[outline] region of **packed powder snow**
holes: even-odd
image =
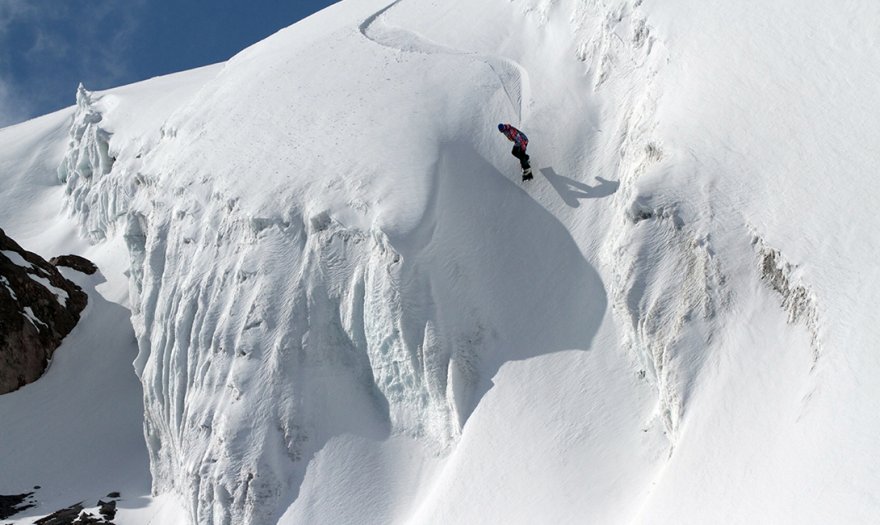
[[[879,513],[876,430],[880,428],[877,334],[869,298],[877,295],[874,153],[880,59],[873,22],[880,18],[876,4],[753,6],[720,2],[461,0],[343,1],[274,35],[221,64],[101,92],[80,88],[73,108],[0,131],[0,219],[10,235],[40,254],[81,253],[98,263],[102,277],[78,278],[90,295],[90,308],[43,380],[1,399],[0,495],[32,494],[38,504],[8,519],[24,524],[80,501],[97,508],[97,499],[118,490],[119,523],[687,523],[691,522],[868,523]],[[529,182],[497,125],[504,122],[528,135]]]

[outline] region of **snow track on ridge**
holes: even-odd
[[[394,0],[394,1],[364,20],[359,26],[360,32],[369,40],[379,45],[404,52],[430,54],[443,54],[467,57],[485,63],[497,77],[516,117],[518,126],[529,117],[528,110],[531,93],[527,71],[522,65],[509,58],[453,48],[432,41],[410,30],[392,26],[384,22],[385,15],[404,0]]]
[[[132,315],[140,352],[135,366],[144,386],[146,432],[155,492],[180,494],[193,522],[265,523],[297,499],[310,459],[335,437],[346,434],[380,442],[393,434],[413,437],[440,450],[457,440],[462,425],[491,384],[486,369],[494,373],[505,361],[492,331],[507,332],[498,319],[459,321],[458,309],[479,310],[480,294],[464,295],[465,283],[484,283],[485,276],[474,276],[473,260],[439,268],[425,251],[444,248],[432,242],[431,227],[458,237],[466,228],[450,228],[452,217],[435,218],[439,164],[400,171],[426,183],[427,205],[421,212],[428,231],[400,229],[406,237],[398,247],[375,223],[348,224],[337,216],[339,209],[296,194],[275,209],[241,205],[242,188],[223,187],[223,174],[186,161],[206,149],[212,132],[222,137],[231,112],[211,111],[206,100],[229,103],[223,95],[210,99],[227,84],[217,81],[201,86],[197,103],[174,107],[149,129],[149,139],[125,139],[122,129],[115,129],[115,95],[97,96],[80,89],[69,150],[58,173],[67,186],[67,204],[90,238],[99,241],[123,232],[130,256]],[[492,68],[517,115],[523,113],[518,69],[490,56],[482,60]],[[490,168],[481,155],[472,152],[471,162],[457,167],[476,172],[475,182],[503,187],[508,198],[524,198],[519,189]],[[588,323],[559,323],[566,348],[585,348],[592,332]],[[576,261],[575,282],[602,289],[597,277],[568,239],[566,254]],[[488,72],[475,60],[463,72],[486,80],[481,96],[497,95],[499,106],[507,103]],[[244,55],[225,67],[226,82],[246,77],[252,89],[250,64]],[[546,248],[526,242],[508,262],[514,269]],[[377,50],[354,32],[346,32],[347,44],[370,60]],[[566,239],[566,230],[536,207],[535,212],[556,234],[538,239]],[[247,176],[256,171],[244,145],[238,153]],[[428,47],[416,37],[401,31],[399,40]],[[472,233],[445,241],[482,243]],[[573,308],[588,309],[590,305],[568,292]],[[488,346],[496,350],[481,363],[474,355]],[[420,77],[405,65],[399,71],[419,85]],[[437,48],[437,55],[480,56]],[[378,15],[359,25],[365,37]],[[290,111],[288,118],[305,120],[302,112]],[[292,192],[300,180],[278,190]],[[514,221],[499,223],[510,233]],[[506,285],[488,295],[516,289]],[[316,145],[327,150],[329,138]],[[334,95],[348,94],[348,84]],[[475,204],[461,215],[481,208]],[[475,304],[461,304],[461,296]]]
[[[743,3],[622,0],[350,0],[259,43],[224,64],[97,94],[80,89],[76,105],[32,129],[0,130],[0,172],[9,174],[1,213],[45,247],[85,245],[38,200],[57,205],[52,169],[64,184],[66,209],[102,256],[128,271],[131,309],[98,307],[76,348],[122,348],[137,337],[139,385],[117,372],[86,397],[41,403],[53,380],[92,362],[57,362],[41,383],[0,400],[24,417],[38,404],[71,415],[115,405],[99,417],[114,430],[62,418],[50,425],[99,444],[111,437],[138,475],[130,495],[145,493],[149,460],[154,492],[180,498],[187,515],[157,523],[309,523],[635,523],[728,522],[869,523],[880,513],[876,467],[880,360],[872,350],[880,339],[871,299],[879,290],[871,196],[879,193],[870,115],[878,113],[875,4],[800,7],[792,0],[758,9]],[[89,497],[104,482],[76,486],[89,454],[76,457],[51,439],[35,440],[41,418],[24,418],[9,442],[13,469],[0,462],[0,481],[68,487]],[[507,176],[516,167],[493,123],[527,119],[538,179],[522,186]],[[110,371],[128,370],[130,358],[114,352]],[[103,474],[126,466],[103,454]]]

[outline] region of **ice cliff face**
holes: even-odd
[[[475,347],[457,339],[481,335],[446,333],[442,342],[435,328],[438,322],[427,310],[405,308],[407,270],[384,232],[345,227],[324,211],[307,216],[296,207],[256,216],[240,210],[234,198],[203,187],[197,197],[183,187],[164,189],[162,178],[175,176],[174,171],[148,173],[136,158],[121,158],[115,169],[108,145],[112,140],[87,91],[80,89],[69,154],[59,172],[67,185],[70,205],[91,237],[98,240],[121,227],[130,253],[133,319],[141,352],[135,365],[145,387],[145,427],[157,492],[174,491],[188,499],[193,521],[216,523],[262,523],[276,512],[277,503],[296,489],[306,462],[329,437],[347,432],[379,439],[393,431],[423,437],[443,449],[458,433],[465,414],[458,414],[453,394],[466,395],[472,381],[469,361]],[[174,199],[162,195],[173,190]]]
[[[603,286],[568,233],[553,217],[502,183],[492,122],[511,115],[517,119],[531,110],[529,78],[520,64],[494,55],[437,44],[385,19],[385,11],[349,10],[350,24],[315,37],[307,27],[288,30],[235,57],[219,74],[192,88],[145,123],[125,124],[126,97],[79,90],[68,152],[58,174],[67,187],[68,206],[95,242],[121,231],[129,251],[133,320],[141,351],[135,364],[145,389],[145,427],[156,491],[182,494],[196,523],[261,523],[276,516],[280,504],[295,498],[309,459],[333,436],[351,434],[378,440],[397,433],[418,438],[440,453],[452,445],[501,363],[531,356],[536,349],[588,348],[606,307]],[[611,69],[616,61],[646,61],[651,49],[645,24],[626,3],[613,13],[595,6],[578,4],[562,10],[542,10],[541,21],[567,27],[578,49],[565,57],[575,66],[580,58],[595,89],[625,76]],[[674,427],[676,401],[668,391],[669,359],[663,353],[677,331],[661,340],[639,321],[637,276],[619,275],[622,290],[614,297],[632,317],[632,335],[662,393],[668,426]],[[624,135],[621,166],[635,177],[661,155],[644,146],[650,101],[630,100],[628,114],[615,116]],[[406,138],[406,121],[428,107],[446,106],[448,115],[426,114],[428,124]],[[632,24],[632,42],[620,47],[610,37],[618,24]],[[627,255],[632,221],[621,225],[618,259],[636,260]],[[326,78],[354,78],[351,85],[326,91]],[[517,222],[542,232],[532,240],[519,238]],[[363,97],[380,86],[391,91],[372,101]],[[456,72],[458,88],[441,78],[441,71]],[[358,76],[339,73],[360,60]],[[682,316],[698,307],[684,299]],[[430,90],[437,101],[411,96]],[[399,107],[387,110],[385,96]],[[325,56],[318,48],[340,49]],[[140,126],[141,135],[125,129]]]
[[[91,106],[91,95],[81,84],[76,92],[77,108],[71,128],[68,151],[58,170],[59,180],[66,185],[66,190],[70,197],[68,201],[83,227],[83,234],[95,241],[105,240],[107,230],[115,225],[115,220],[127,211],[130,192],[124,192],[131,184],[111,183],[111,179],[105,176],[111,172],[115,158],[110,152],[108,143],[110,135],[101,125],[102,114]]]
[[[99,94],[79,89],[67,155],[57,173],[66,187],[68,207],[94,242],[122,234],[127,247],[133,320],[140,351],[135,366],[145,388],[145,426],[155,490],[182,496],[194,523],[270,523],[296,503],[305,480],[327,474],[313,462],[340,435],[377,443],[401,436],[421,444],[429,458],[452,456],[451,465],[412,515],[427,521],[460,518],[441,499],[456,493],[455,476],[482,473],[471,459],[491,455],[467,440],[467,425],[500,379],[509,398],[488,406],[529,415],[572,411],[549,422],[552,450],[600,468],[608,457],[616,458],[603,479],[579,479],[599,502],[622,492],[614,480],[631,480],[626,497],[603,517],[629,522],[668,500],[655,495],[694,478],[669,468],[674,483],[663,485],[666,462],[682,453],[684,465],[709,448],[687,444],[686,422],[712,421],[712,406],[737,406],[763,397],[725,397],[726,371],[749,367],[759,351],[736,311],[765,312],[767,331],[783,345],[794,340],[784,320],[807,330],[812,356],[784,355],[776,365],[815,370],[821,351],[821,285],[796,269],[798,245],[778,249],[785,230],[760,213],[740,210],[759,190],[739,157],[733,163],[693,129],[709,133],[690,119],[691,111],[715,112],[716,105],[679,109],[691,79],[657,26],[675,27],[663,10],[634,1],[504,1],[431,3],[408,1],[343,3],[253,46],[222,65]],[[539,184],[517,186],[516,164],[494,127],[500,120],[526,129]],[[547,365],[557,390],[536,402],[530,391],[510,393],[510,376],[534,387]],[[795,400],[807,379],[798,378],[785,390]],[[557,470],[573,477],[591,469],[560,465]],[[517,442],[525,450],[532,434],[520,433]],[[473,455],[454,458],[459,443]],[[772,314],[785,311],[779,330]],[[702,406],[704,419],[687,418]],[[755,391],[773,390],[759,379]],[[504,434],[507,421],[490,429]]]
[[[135,364],[145,389],[145,427],[156,491],[182,494],[196,523],[264,523],[277,514],[279,504],[294,498],[309,459],[333,436],[350,433],[378,440],[397,433],[419,438],[440,452],[454,442],[489,378],[479,374],[481,354],[498,345],[498,327],[479,308],[481,282],[468,266],[484,265],[483,272],[503,271],[490,253],[473,259],[452,252],[460,242],[454,218],[442,217],[444,207],[458,192],[442,179],[474,168],[460,161],[462,154],[484,163],[471,148],[452,143],[439,153],[424,146],[458,130],[443,119],[389,164],[392,144],[383,145],[359,127],[359,120],[393,135],[393,126],[381,124],[376,102],[328,99],[360,116],[339,115],[334,122],[309,123],[308,106],[287,111],[285,122],[269,114],[286,101],[273,91],[301,72],[315,77],[315,84],[300,86],[302,103],[320,102],[325,75],[337,76],[346,63],[311,65],[319,43],[300,43],[296,32],[267,41],[231,61],[222,73],[170,110],[160,128],[147,128],[138,141],[122,139],[124,96],[95,95],[80,87],[68,153],[58,173],[67,188],[68,205],[89,237],[97,242],[121,231],[129,251],[133,320],[141,351]],[[359,33],[341,30],[329,33],[329,43],[355,51],[355,58],[369,61],[356,83],[386,82],[388,57],[400,57],[397,49],[383,49]],[[415,55],[396,70],[416,90],[422,83],[414,72],[428,71],[434,64]],[[388,177],[373,171],[383,167],[406,177],[392,185],[416,185],[401,195],[389,195]],[[561,336],[585,341],[589,321],[572,321]],[[351,151],[335,152],[333,133],[339,127]],[[575,293],[562,293],[552,301],[585,306]],[[477,77],[493,74],[475,63],[463,73]],[[334,97],[358,96],[364,85],[336,91]],[[249,188],[240,180],[283,179]],[[334,164],[321,159],[327,152],[349,157]],[[365,149],[372,149],[373,166],[358,162]],[[577,269],[575,283],[596,279]],[[522,251],[514,246],[509,256],[521,265]],[[292,44],[294,60],[276,52]],[[316,192],[345,200],[322,203]],[[512,228],[492,218],[482,224]],[[494,97],[499,86],[489,84],[485,90]],[[490,352],[485,366],[499,366]],[[577,257],[572,244],[564,256]],[[278,168],[298,172],[293,179]],[[465,104],[481,102],[464,96]]]

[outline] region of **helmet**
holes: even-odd
[[[505,124],[501,123],[499,123],[498,126],[498,130],[502,132],[503,132],[505,128]]]

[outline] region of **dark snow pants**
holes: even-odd
[[[523,149],[519,145],[515,145],[512,150],[512,155],[520,160],[521,168],[525,170],[530,168],[529,157]]]

